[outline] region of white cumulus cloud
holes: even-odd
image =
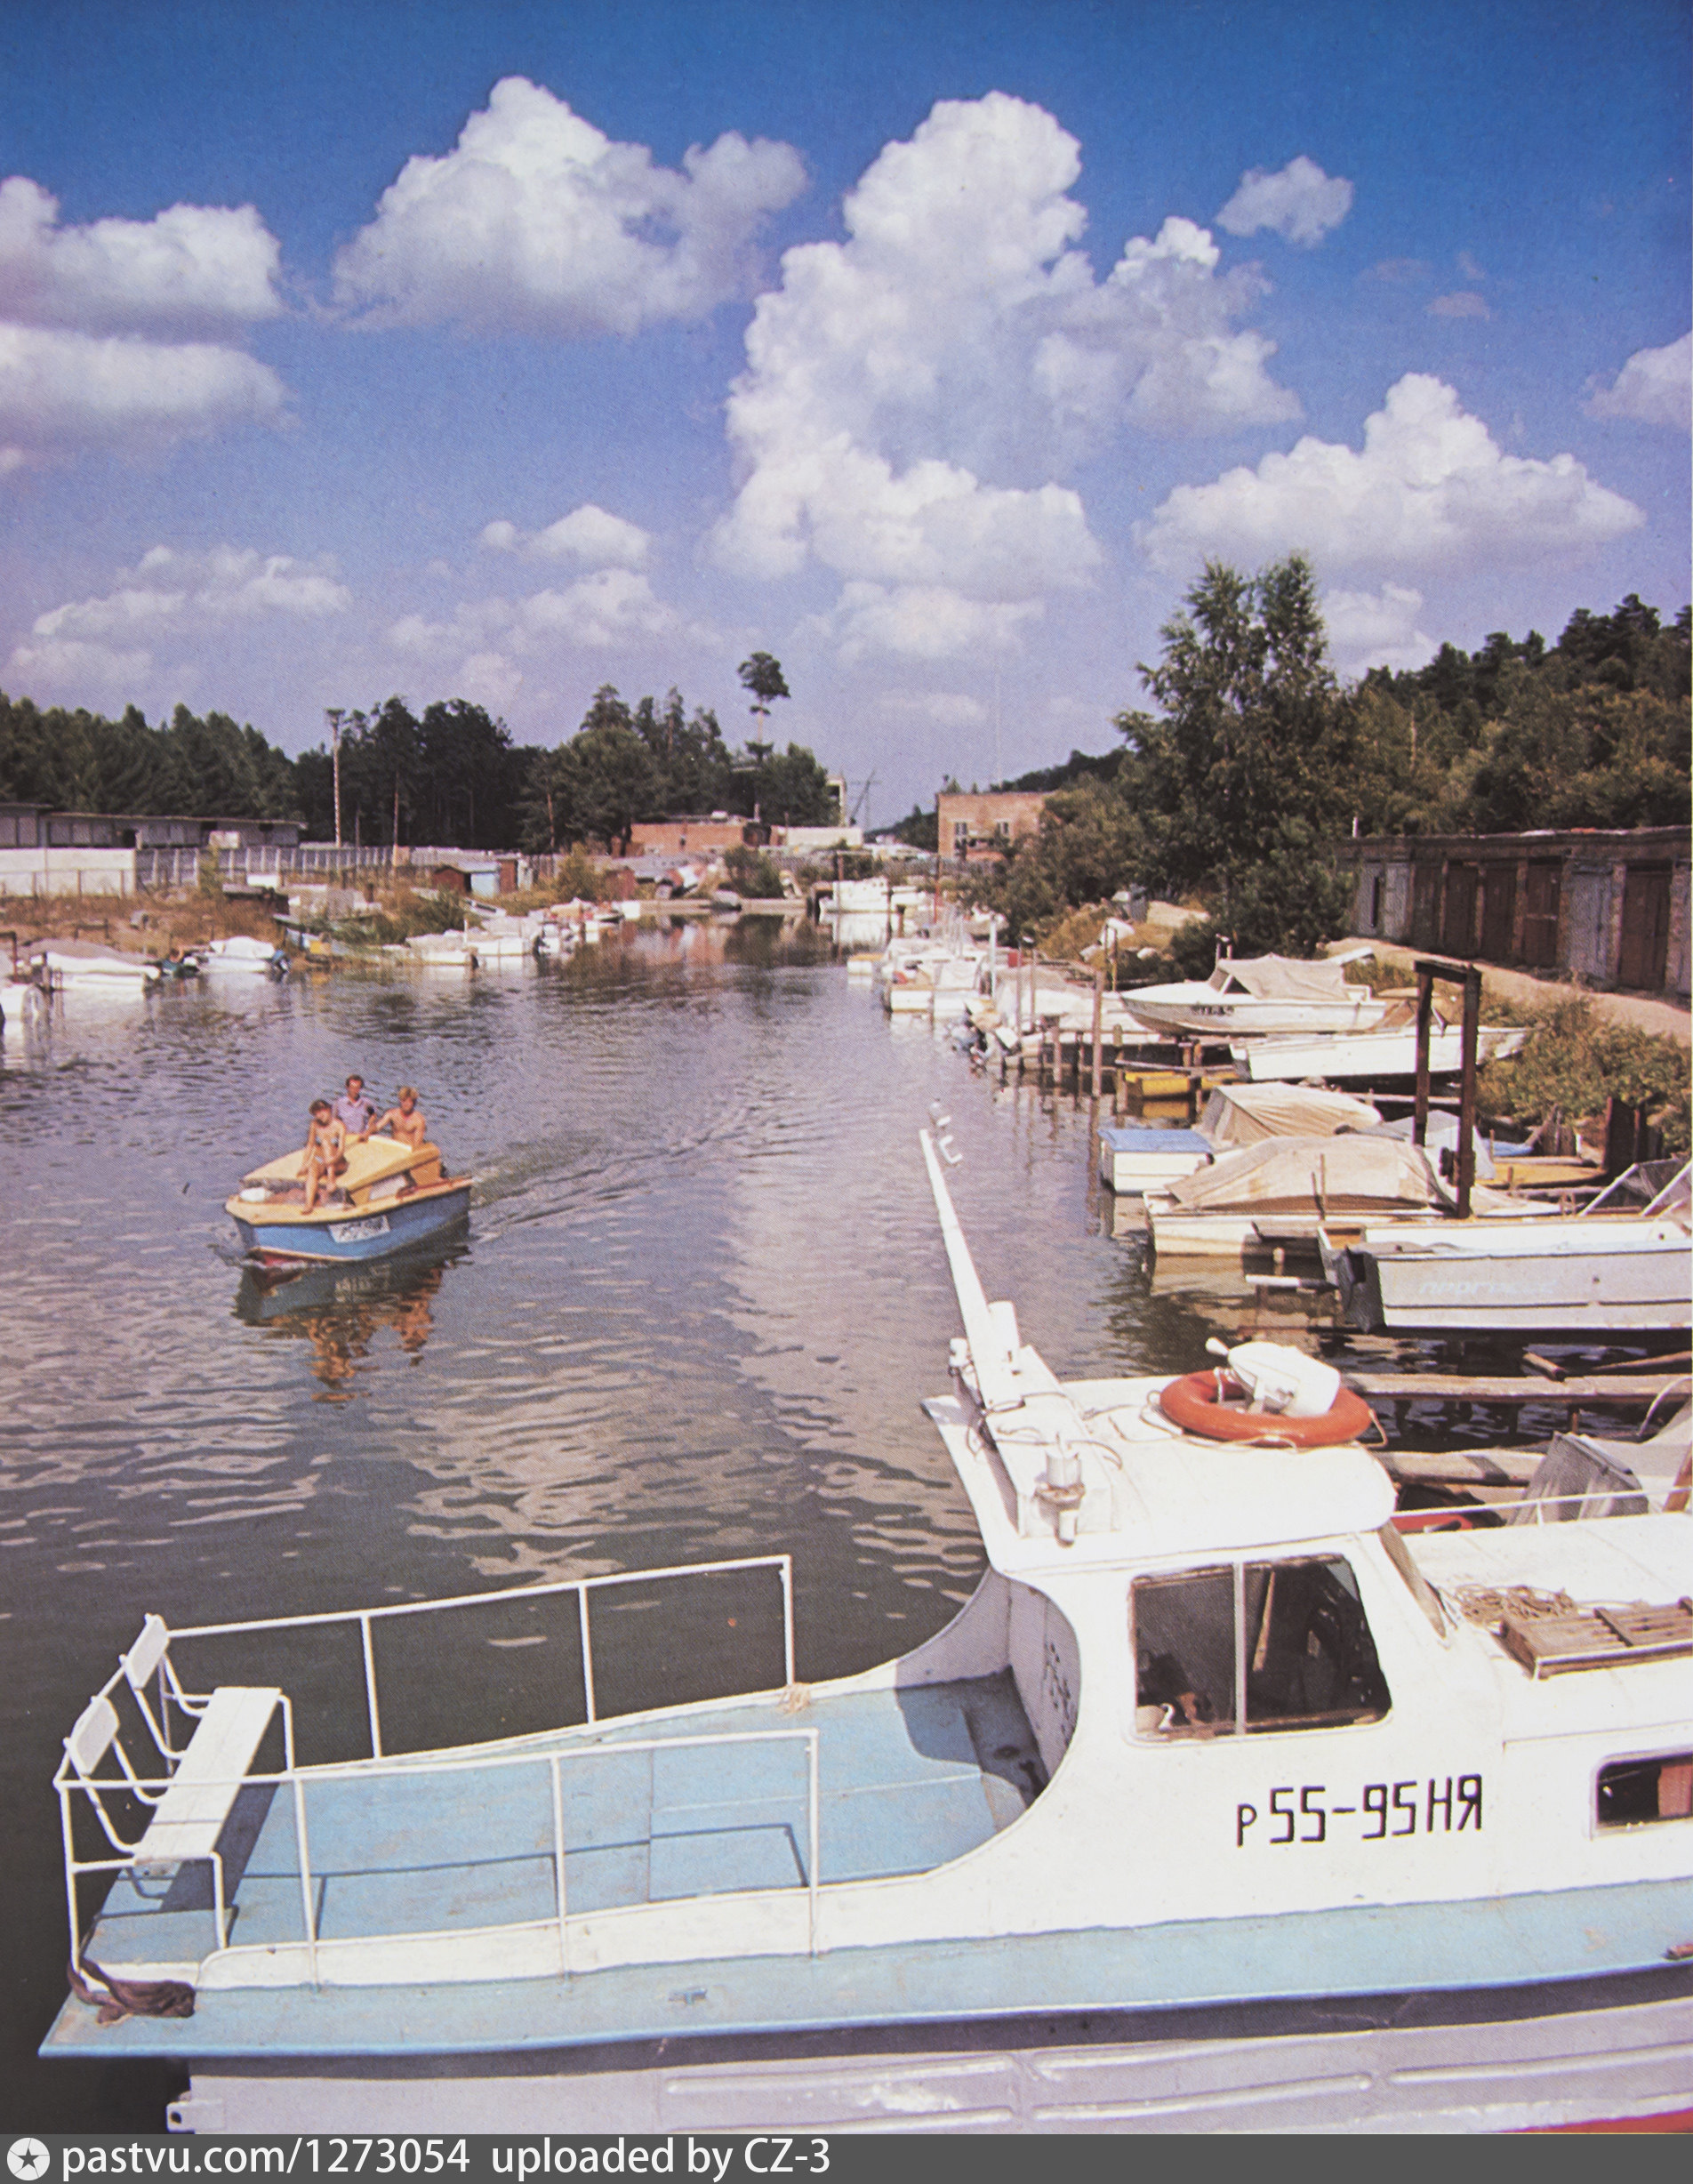
[[[983,602],[946,586],[886,586],[864,581],[846,582],[831,614],[808,619],[807,629],[835,644],[843,661],[848,663],[870,654],[937,662],[1013,647],[1023,630],[1043,615],[1046,603],[1039,598],[1012,602]]]
[[[1425,664],[1438,650],[1437,642],[1416,626],[1423,602],[1420,591],[1388,582],[1374,592],[1331,589],[1324,594],[1322,604],[1331,656],[1339,672],[1354,677],[1375,666],[1408,670]]]
[[[277,374],[238,349],[202,337],[273,317],[283,308],[275,286],[280,252],[255,210],[174,205],[147,222],[109,218],[80,227],[61,227],[57,201],[29,178],[15,174],[0,183],[0,476],[95,449],[136,454],[250,422],[277,423],[282,417],[286,394]]]
[[[1347,216],[1353,202],[1353,184],[1346,179],[1328,176],[1320,166],[1302,153],[1276,173],[1254,168],[1244,173],[1233,195],[1216,215],[1216,224],[1232,235],[1243,237],[1267,229],[1299,245],[1312,246]]]
[[[590,502],[583,504],[542,531],[526,534],[506,518],[491,522],[480,534],[480,542],[490,550],[518,554],[534,559],[568,560],[585,567],[641,567],[648,558],[651,536],[638,526],[615,516]]]
[[[632,636],[654,634],[670,630],[678,621],[674,611],[657,598],[646,574],[616,567],[596,571],[561,590],[543,590],[523,601],[518,621],[526,632],[563,638],[578,646],[604,649]]]
[[[947,692],[889,692],[882,699],[881,711],[896,718],[928,724],[942,728],[961,730],[983,726],[988,719],[988,709],[981,700],[967,694]]]
[[[198,342],[164,344],[135,337],[107,336],[0,322],[0,471],[98,447],[130,452],[206,435],[247,422],[277,423],[282,416],[286,394],[276,373],[239,349]]]
[[[114,687],[144,680],[162,644],[190,647],[275,615],[311,622],[346,612],[352,599],[327,558],[312,563],[226,545],[190,554],[162,545],[152,548],[103,595],[62,604],[36,617],[29,638],[14,648],[10,662],[12,670],[54,687],[91,681]]]
[[[202,332],[277,316],[283,307],[276,287],[280,248],[253,206],[226,208],[174,205],[146,222],[108,217],[81,227],[61,228],[57,200],[28,177],[15,174],[0,183],[0,309],[9,321],[99,332]]]
[[[844,203],[846,241],[799,245],[783,254],[781,286],[759,298],[747,337],[748,368],[732,389],[727,422],[743,475],[737,499],[710,540],[714,558],[738,573],[775,579],[816,561],[846,582],[835,621],[847,646],[940,657],[946,630],[961,649],[1015,625],[1051,592],[1087,585],[1103,559],[1079,494],[1061,481],[1065,468],[1127,422],[1160,434],[1215,430],[1296,416],[1297,403],[1265,374],[1272,343],[1233,323],[1263,290],[1252,271],[1222,276],[1210,235],[1187,220],[1167,219],[1156,238],[1134,238],[1103,282],[1076,247],[1087,214],[1070,192],[1081,170],[1078,145],[1044,109],[996,92],[975,101],[940,101],[910,140],[887,145]]]
[[[1484,298],[1473,290],[1461,290],[1440,295],[1431,300],[1425,307],[1426,315],[1451,318],[1476,318],[1486,320],[1491,318],[1491,312]]]
[[[1304,436],[1288,454],[1270,453],[1255,470],[1238,467],[1209,484],[1175,488],[1141,532],[1142,542],[1154,566],[1173,570],[1209,554],[1257,563],[1288,550],[1304,550],[1326,572],[1373,565],[1402,569],[1455,570],[1484,561],[1525,562],[1546,554],[1595,548],[1639,526],[1645,518],[1633,502],[1596,483],[1579,462],[1566,453],[1544,461],[1505,455],[1480,421],[1464,412],[1453,388],[1427,374],[1401,377],[1366,423],[1361,451]]]
[[[750,246],[766,216],[790,204],[806,185],[804,165],[790,146],[729,133],[685,154],[680,172],[657,165],[646,147],[613,141],[542,85],[514,76],[495,84],[486,108],[470,116],[451,153],[411,157],[380,201],[376,216],[336,257],[336,298],[380,324],[454,323],[483,331],[520,330],[563,335],[628,334],[660,320],[700,318],[742,287]]]
[[[1687,430],[1693,422],[1693,335],[1692,332],[1664,348],[1642,349],[1631,356],[1610,388],[1595,387],[1585,406],[1590,414],[1602,418],[1617,418]]]

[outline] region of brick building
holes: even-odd
[[[983,792],[942,792],[937,796],[938,847],[940,857],[955,862],[981,863],[994,861],[1010,843],[1037,832],[1047,799],[1043,792],[1000,791]]]
[[[1356,871],[1354,931],[1456,956],[1560,973],[1594,985],[1687,996],[1689,990],[1689,838],[1686,829],[1669,827],[1613,831],[1578,830],[1510,835],[1365,839],[1344,846]]]

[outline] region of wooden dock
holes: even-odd
[[[1565,1405],[1587,1409],[1645,1409],[1661,1397],[1689,1398],[1693,1385],[1688,1377],[1649,1373],[1616,1373],[1551,1380],[1540,1376],[1504,1376],[1424,1372],[1394,1374],[1347,1369],[1343,1372],[1347,1384],[1371,1401],[1433,1401],[1465,1403]]]

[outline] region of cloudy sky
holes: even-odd
[[[733,742],[747,726],[734,665],[755,647],[779,654],[794,695],[772,725],[847,774],[870,820],[891,820],[952,773],[968,784],[1114,745],[1111,713],[1144,700],[1135,669],[1208,556],[1251,567],[1296,547],[1316,565],[1343,672],[1564,622],[1634,591],[1673,615],[1689,590],[1689,29],[1677,0],[5,0],[0,29],[0,687],[46,704],[229,711],[291,751],[322,739],[324,708],[464,695],[502,715],[519,741],[559,741],[602,682],[715,704]]]

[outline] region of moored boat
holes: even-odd
[[[138,957],[126,955],[97,943],[72,939],[51,941],[30,950],[28,960],[34,977],[46,989],[137,995],[156,984],[161,975],[158,965]]]
[[[1118,1193],[1134,1195],[1195,1173],[1230,1151],[1274,1136],[1314,1136],[1370,1129],[1382,1122],[1377,1109],[1350,1096],[1303,1087],[1232,1085],[1215,1086],[1194,1128],[1163,1128],[1142,1122],[1103,1127],[1099,1132],[1100,1179]]]
[[[62,2008],[43,2053],[104,2062],[146,2055],[191,2068],[181,2128],[625,2129],[1505,2129],[1684,2110],[1693,1979],[1688,1957],[1693,1530],[1657,1514],[1407,1539],[1392,1527],[1392,1490],[1341,1407],[1260,1358],[1256,1411],[1231,1410],[1232,1445],[1176,1423],[1202,1392],[1145,1375],[1062,1383],[981,1285],[931,1152],[928,1163],[966,1333],[951,1345],[951,1393],[927,1403],[978,1525],[989,1568],[955,1621],[916,1650],[853,1677],[798,1682],[787,1557],[756,1557],[779,1592],[773,1680],[739,1695],[606,1719],[597,1713],[592,1604],[606,1585],[719,1578],[728,1566],[570,1579],[463,1599],[175,1631],[153,1616],[68,1735],[59,1774],[74,1968],[85,1990]],[[555,1644],[572,1686],[544,1675],[550,1726],[411,1749],[396,1719],[405,1694],[453,1681],[399,1658],[407,1640],[493,1612],[504,1642]],[[371,1756],[307,1761],[329,1734],[288,1656],[336,1636],[345,1644]],[[202,1669],[231,1641],[263,1681],[206,1685]],[[91,1928],[79,1891],[110,1879]],[[130,2013],[97,2006],[116,1980]]]
[[[1416,1025],[1414,1022],[1371,1030],[1232,1039],[1230,1056],[1253,1082],[1288,1081],[1320,1078],[1332,1081],[1371,1084],[1415,1076],[1417,1065]],[[1462,1064],[1462,1027],[1438,1024],[1431,1028],[1429,1065],[1432,1075],[1456,1074]],[[1521,1051],[1529,1036],[1528,1029],[1482,1025],[1478,1032],[1477,1064],[1510,1057]]]
[[[1480,1330],[1542,1336],[1552,1332],[1650,1333],[1686,1329],[1693,1321],[1693,1226],[1689,1220],[1689,1168],[1684,1163],[1655,1192],[1628,1197],[1628,1186],[1642,1171],[1633,1169],[1577,1214],[1547,1214],[1530,1222],[1455,1220],[1432,1225],[1373,1222],[1345,1236],[1324,1230],[1320,1246],[1328,1279],[1340,1289],[1344,1314],[1352,1325],[1395,1330]]]
[[[1378,1026],[1390,1007],[1364,987],[1347,984],[1341,958],[1305,960],[1271,956],[1255,959],[1220,957],[1208,979],[1183,981],[1126,989],[1120,997],[1143,1025],[1190,1036],[1230,1040],[1248,1034],[1297,1034],[1363,1032]]]
[[[286,953],[272,944],[247,935],[236,935],[226,939],[212,941],[194,950],[198,969],[204,975],[282,976],[287,969]]]
[[[474,1178],[445,1176],[440,1150],[429,1143],[413,1148],[384,1136],[347,1144],[345,1169],[337,1179],[337,1188],[308,1211],[304,1204],[303,1150],[290,1152],[250,1173],[226,1205],[248,1253],[261,1265],[368,1260],[404,1249],[465,1219]]]

